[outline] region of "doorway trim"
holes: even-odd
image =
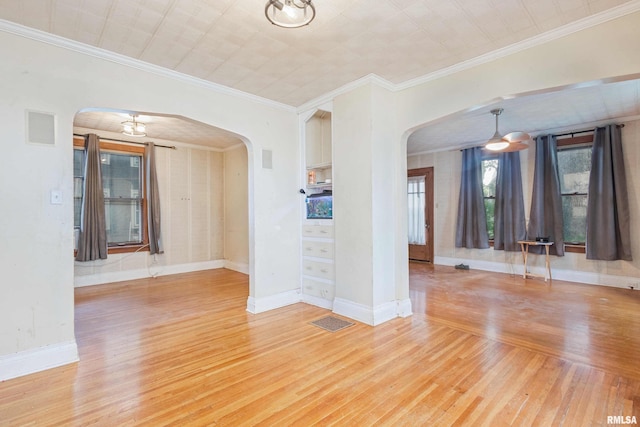
[[[407,177],[421,176],[425,176],[425,224],[428,225],[427,230],[427,241],[426,243],[428,255],[427,260],[420,260],[433,263],[434,257],[434,243],[433,245],[434,229],[433,225],[434,219],[434,167],[422,167],[424,168],[408,169],[407,173]]]

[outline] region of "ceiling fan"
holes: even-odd
[[[498,116],[504,111],[501,107],[490,111],[495,117],[496,125],[495,133],[491,139],[484,145],[485,149],[496,152],[510,152],[523,150],[529,148],[529,145],[525,142],[532,139],[528,133],[519,131],[513,132],[503,136],[499,133],[498,126]]]

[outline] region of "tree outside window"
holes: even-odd
[[[499,162],[498,158],[488,158],[483,160],[482,161],[482,182],[484,202],[486,216],[488,236],[490,240],[494,239],[495,207],[496,188],[497,174]]]

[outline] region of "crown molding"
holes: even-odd
[[[377,75],[372,73],[344,85],[338,88],[326,93],[303,104],[296,109],[299,114],[319,107],[324,104],[330,102],[338,96],[342,94],[347,93],[353,90],[369,84],[375,84],[393,92],[397,91],[397,86],[389,81]]]
[[[208,89],[226,95],[235,96],[253,102],[289,112],[297,112],[295,107],[245,92],[166,68],[96,47],[12,22],[0,18],[0,31],[24,37],[33,40],[90,56],[161,76]]]
[[[451,66],[395,85],[396,91],[404,90],[422,84],[502,58],[558,39],[569,35],[618,18],[640,11],[640,0],[633,0],[629,2],[590,16],[560,27],[527,39],[493,51],[466,61],[461,62]]]

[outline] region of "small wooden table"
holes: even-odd
[[[524,263],[523,278],[527,279],[527,276],[534,277],[544,277],[546,283],[547,279],[551,280],[550,258],[549,256],[550,246],[554,244],[554,242],[543,242],[528,240],[517,241],[520,244]],[[529,246],[545,246],[545,275],[540,275],[527,272],[528,254]]]

